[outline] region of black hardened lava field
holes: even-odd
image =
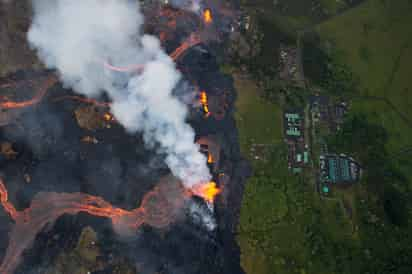
[[[170,1],[168,5],[159,1],[107,1],[121,14],[133,6],[143,21],[135,37],[126,37],[137,44],[136,49],[149,54],[127,60],[129,48],[115,48],[122,45],[122,37],[102,37],[107,40],[119,38],[117,42],[100,45],[108,54],[77,66],[78,59],[67,62],[67,56],[61,57],[65,49],[78,41],[69,40],[71,34],[88,40],[81,27],[73,34],[70,24],[76,24],[76,18],[56,20],[56,28],[69,36],[57,38],[65,44],[50,46],[36,40],[48,18],[42,14],[47,9],[56,10],[63,19],[67,10],[77,11],[76,3],[64,8],[65,0],[54,3],[47,1],[33,1],[31,30],[28,36],[32,46],[45,66],[17,70],[0,79],[0,252],[0,274],[63,273],[138,273],[231,274],[242,273],[235,234],[244,182],[250,172],[248,165],[241,157],[233,113],[236,94],[231,77],[221,73],[216,55],[234,25],[237,14],[236,6],[223,5],[217,1]],[[192,146],[199,150],[194,161],[204,162],[209,176],[207,182],[186,183],[183,174],[190,176],[193,169],[185,173],[181,166],[192,167],[186,156],[186,137],[193,131]],[[87,45],[99,44],[100,28],[110,31],[111,25],[100,25],[109,11],[102,8],[101,18],[90,18],[95,31],[83,51],[70,53],[84,61],[89,58]],[[152,90],[150,84],[156,67],[163,68],[156,58],[173,68],[172,72],[179,76],[169,92],[161,99],[164,80],[161,70],[155,77],[156,87]],[[126,19],[120,21],[119,30],[136,28]],[[97,91],[89,94],[83,91],[89,87],[86,83],[92,78]],[[158,41],[153,54],[150,46],[138,44],[157,43],[149,39],[149,35]],[[184,107],[183,116],[174,117],[174,111]],[[92,5],[107,5],[92,1],[84,1]],[[113,60],[115,54],[123,55],[119,60]],[[132,86],[137,92],[129,92]],[[132,117],[140,109],[139,116]]]

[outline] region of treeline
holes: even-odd
[[[324,89],[328,94],[343,97],[349,96],[358,93],[359,80],[349,67],[344,64],[337,62],[336,59],[337,51],[332,44],[327,45],[321,45],[319,36],[315,33],[310,32],[304,35],[302,39],[302,60],[305,76],[312,81],[312,83]]]
[[[410,222],[412,206],[411,202],[412,194],[410,187],[411,182],[404,171],[412,166],[410,155],[402,155],[398,157],[394,157],[387,152],[388,134],[385,129],[380,125],[369,121],[366,116],[359,114],[349,117],[344,123],[341,131],[328,139],[329,148],[334,151],[348,153],[361,162],[363,169],[363,178],[361,183],[365,185],[365,193],[359,195],[357,204],[360,244],[359,250],[351,250],[360,256],[355,259],[359,265],[358,273],[383,273],[403,274],[412,273],[412,239]],[[347,261],[348,265],[354,261]]]

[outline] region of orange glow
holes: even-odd
[[[109,113],[105,113],[103,116],[104,120],[108,122],[115,120],[114,119],[113,115],[112,115]]]
[[[12,274],[18,265],[25,250],[31,246],[37,235],[47,224],[53,224],[61,215],[66,214],[74,215],[83,212],[95,216],[111,219],[114,229],[120,229],[126,233],[128,231],[132,232],[144,224],[159,228],[165,227],[174,221],[179,211],[183,206],[187,198],[192,195],[185,190],[180,183],[168,181],[162,182],[144,196],[140,206],[131,210],[127,210],[115,207],[101,197],[89,195],[84,193],[70,193],[40,192],[33,197],[30,207],[18,212],[13,205],[8,201],[8,191],[0,178],[0,201],[5,210],[14,221],[9,234],[9,244],[0,267],[0,274]],[[213,194],[206,193],[209,197]]]
[[[221,189],[218,188],[216,183],[212,181],[211,182],[204,184],[199,184],[193,187],[193,193],[201,197],[206,201],[210,203],[213,203],[215,199],[216,196],[221,193]]]
[[[213,19],[211,10],[209,9],[205,9],[203,13],[203,20],[205,24],[209,24],[212,23]]]
[[[203,104],[201,105],[206,105],[207,103],[207,93],[204,91],[202,91],[200,95],[200,102]]]
[[[45,95],[50,87],[54,85],[57,81],[57,78],[54,76],[50,76],[43,84],[38,90],[36,94],[32,99],[25,101],[20,102],[10,101],[0,102],[0,109],[12,109],[28,107],[36,104],[40,102],[41,100]]]
[[[200,102],[202,105],[202,107],[206,117],[208,117],[210,114],[208,103],[208,100],[207,93],[204,91],[203,90],[200,94]]]
[[[200,37],[195,33],[192,33],[175,51],[170,54],[170,57],[175,61],[186,52],[186,50],[202,42],[201,41]]]
[[[207,163],[210,164],[214,162],[213,157],[211,153],[208,153],[208,158]]]
[[[8,201],[8,193],[6,188],[1,179],[0,180],[0,202],[3,207],[13,220],[15,220],[17,217],[17,212],[13,205]]]
[[[170,57],[175,61],[176,61],[190,48],[196,45],[201,43],[201,39],[200,38],[196,33],[192,33],[183,43],[170,54]],[[121,72],[130,72],[141,73],[144,69],[144,65],[140,64],[135,64],[123,66],[114,66],[104,61],[103,66],[107,69],[112,71]]]

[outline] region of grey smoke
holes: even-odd
[[[187,187],[210,180],[210,176],[206,163],[206,157],[200,153],[198,145],[194,142],[195,134],[192,128],[186,123],[187,106],[171,94],[181,78],[172,59],[163,51],[157,38],[142,33],[143,15],[141,14],[138,1],[122,0],[33,0],[34,17],[28,35],[28,39],[32,47],[36,49],[39,57],[48,67],[57,70],[63,83],[77,92],[86,96],[95,97],[105,91],[113,101],[111,109],[117,120],[131,133],[142,132],[147,145],[154,147],[166,155],[165,161],[174,175],[181,179]],[[144,71],[139,74],[126,74],[120,77],[118,72],[107,71],[103,65],[104,61],[119,66],[134,64],[144,64]]]

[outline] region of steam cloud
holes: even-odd
[[[38,55],[48,68],[57,69],[64,84],[85,96],[94,97],[105,91],[113,101],[111,109],[117,120],[131,133],[142,132],[147,145],[158,148],[160,152],[166,155],[165,161],[175,176],[182,180],[186,187],[210,180],[210,174],[206,164],[206,157],[200,153],[198,145],[194,142],[195,136],[193,129],[186,123],[187,107],[171,94],[181,77],[172,59],[163,51],[157,38],[142,33],[143,18],[137,0],[33,0],[34,18],[28,34],[29,43],[37,50]],[[118,66],[134,64],[144,64],[144,71],[138,75],[113,72],[103,68],[104,61]]]

